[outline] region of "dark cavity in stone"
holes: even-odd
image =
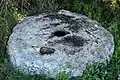
[[[41,47],[40,50],[40,54],[42,55],[47,54],[50,55],[48,54],[53,54],[55,51],[55,49],[46,47]]]
[[[72,46],[81,47],[79,46],[84,46],[84,44],[86,40],[84,38],[77,36],[73,36],[75,35],[71,36],[64,37],[64,41],[65,43],[72,44]]]
[[[69,34],[69,32],[63,31],[57,31],[53,33],[54,36],[61,37],[67,35],[65,34]]]

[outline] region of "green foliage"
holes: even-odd
[[[13,8],[14,7],[18,9],[19,11],[28,15],[36,15],[44,12],[48,13],[46,12],[51,12],[61,9],[65,8],[63,9],[67,9],[71,8],[67,6],[70,6],[72,4],[73,0],[10,0],[9,3],[10,1],[10,5],[11,3]]]
[[[2,46],[0,46],[0,51],[3,52],[1,51],[5,52],[6,38],[7,40],[8,33],[7,35],[8,31],[8,25],[5,19],[1,17],[0,18],[0,33],[1,31],[0,38],[0,45],[4,45]]]
[[[120,1],[116,2],[117,7],[114,7],[113,9],[113,5],[116,5],[112,3],[113,0],[112,1],[108,0],[103,1],[105,0],[75,0],[73,4],[72,11],[75,11],[86,15],[91,18],[96,20],[103,24],[105,27],[108,27],[108,24],[115,18],[116,18],[120,17],[119,12],[120,14],[120,3],[119,5],[120,2],[118,2]]]
[[[112,21],[111,22],[109,25],[108,29],[113,35],[115,39],[115,43],[117,44],[117,43],[120,38],[120,19],[116,19]]]
[[[84,75],[82,76],[82,80],[107,80],[105,78],[107,74],[107,73],[105,69],[105,67],[106,69],[105,64],[101,63],[94,63],[93,65],[89,65],[84,72]]]
[[[62,71],[64,72],[60,72],[60,73],[56,75],[56,80],[70,80],[69,75],[65,72],[67,71]]]

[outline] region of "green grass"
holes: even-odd
[[[120,20],[120,1],[116,0],[107,1],[103,2],[102,0],[32,0],[34,1],[26,0],[1,0],[0,3],[0,80],[53,80],[53,79],[42,77],[38,75],[31,76],[29,75],[25,75],[21,72],[18,71],[13,68],[12,67],[9,60],[9,56],[8,56],[6,47],[9,36],[11,34],[12,30],[13,27],[22,19],[26,16],[32,15],[36,15],[45,12],[51,12],[56,11],[60,9],[65,9],[76,12],[76,13],[80,13],[85,15],[92,19],[99,21],[101,24],[113,34],[115,42],[115,48],[114,55],[112,56],[110,61],[106,67],[104,64],[95,63],[92,65],[88,65],[88,66],[84,72],[83,76],[82,77],[78,77],[78,79],[85,80],[117,80],[118,75],[120,72],[120,22],[119,24]],[[57,75],[55,80],[70,80],[69,77],[64,73],[61,73]],[[72,78],[71,80],[75,80],[77,79]]]

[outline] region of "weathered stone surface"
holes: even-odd
[[[14,27],[13,32],[10,37],[8,43],[8,50],[10,57],[11,63],[18,68],[22,70],[23,68],[23,72],[31,74],[36,74],[45,75],[49,77],[55,77],[59,72],[66,71],[66,73],[71,73],[70,77],[71,76],[81,76],[87,65],[87,64],[91,64],[93,62],[103,62],[105,63],[107,59],[109,62],[109,58],[113,53],[114,49],[114,45],[113,36],[105,29],[101,26],[101,24],[96,21],[92,20],[87,17],[83,15],[74,13],[65,10],[61,10],[58,12],[46,14],[42,14],[38,16],[32,16],[28,17]]]
[[[120,80],[120,73],[118,76],[118,80]]]

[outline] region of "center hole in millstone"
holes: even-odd
[[[56,31],[52,34],[54,34],[54,36],[61,37],[67,35],[65,34],[69,34],[69,32],[65,31]]]

